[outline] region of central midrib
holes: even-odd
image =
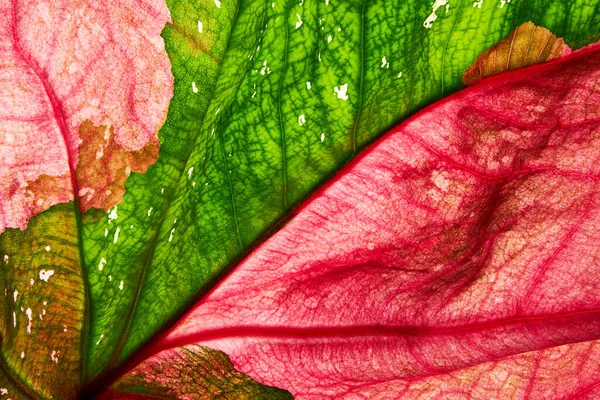
[[[597,319],[600,323],[600,308],[582,311],[535,316],[517,316],[477,323],[453,326],[445,326],[433,327],[414,325],[357,325],[335,326],[295,327],[271,326],[257,326],[243,325],[210,329],[171,340],[165,340],[163,344],[153,348],[152,354],[177,347],[204,342],[232,338],[267,338],[304,340],[359,337],[396,337],[400,336],[423,337],[463,334],[479,331],[484,332],[492,329],[552,321],[559,319]]]
[[[76,175],[76,167],[77,161],[72,157],[71,148],[72,143],[70,139],[63,108],[61,102],[56,95],[47,75],[40,67],[35,59],[22,48],[17,31],[18,31],[17,22],[17,0],[12,0],[12,25],[13,43],[15,50],[39,79],[43,87],[49,102],[52,108],[53,115],[61,134],[66,150],[72,187],[77,234],[79,259],[80,257],[81,277],[83,282],[84,300],[82,335],[80,345],[80,353],[81,361],[79,386],[87,379],[87,342],[90,330],[90,315],[91,299],[85,264],[85,256],[83,246],[82,225],[78,193],[79,193]]]

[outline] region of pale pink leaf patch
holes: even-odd
[[[25,228],[29,218],[55,204],[72,200],[74,190],[79,191],[81,212],[93,207],[107,210],[122,200],[124,180],[132,171],[143,172],[158,158],[158,131],[166,119],[167,108],[173,92],[173,81],[170,65],[160,33],[166,22],[171,21],[168,10],[163,0],[74,2],[65,0],[41,1],[2,0],[0,8],[3,17],[0,21],[0,149],[0,173],[4,178],[0,183],[0,233],[7,227]],[[81,162],[82,157],[97,163]]]

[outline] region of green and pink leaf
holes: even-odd
[[[2,3],[0,75],[0,173],[0,280],[3,284],[0,371],[0,395],[15,398],[66,398],[102,395],[108,398],[290,398],[284,387],[299,398],[532,397],[594,397],[598,381],[597,253],[599,136],[598,45],[571,52],[598,36],[596,3],[492,2],[342,2],[180,1],[156,2],[12,1]],[[472,86],[423,110],[389,132],[390,127],[420,108],[461,88],[460,79]],[[342,170],[345,164],[387,130],[387,134]],[[544,24],[565,41],[532,23]]]
[[[422,111],[385,135],[301,207],[294,218],[249,256],[205,298],[156,346],[157,350],[196,343],[229,353],[235,367],[265,384],[286,388],[299,399],[379,398],[384,399],[460,395],[469,398],[571,398],[600,383],[600,363],[597,340],[600,334],[600,305],[598,301],[600,260],[594,238],[600,224],[600,89],[600,43],[559,60],[489,78]]]

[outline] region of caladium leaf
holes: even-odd
[[[55,206],[53,213],[42,213],[30,220],[28,229],[24,232],[17,229],[9,229],[4,232],[0,246],[0,282],[4,290],[0,295],[0,311],[2,315],[0,326],[1,351],[0,362],[0,395],[15,399],[26,398],[70,398],[81,385],[82,357],[82,333],[86,323],[86,281],[80,266],[81,260],[77,245],[77,224],[72,203]],[[35,255],[22,254],[21,249],[29,246]]]
[[[577,1],[549,5],[541,0],[522,3],[423,2],[344,2],[307,0],[300,2],[173,1],[168,3],[173,21],[163,32],[176,83],[166,122],[159,135],[160,157],[143,175],[133,173],[127,181],[124,201],[122,184],[131,171],[142,171],[156,159],[157,143],[155,131],[162,120],[170,82],[157,32],[168,16],[163,4],[76,4],[77,13],[69,13],[71,3],[13,3],[3,6],[12,18],[2,26],[7,38],[8,60],[24,54],[33,84],[41,85],[47,98],[33,97],[22,104],[34,104],[41,113],[21,114],[19,91],[8,85],[2,88],[12,102],[3,126],[2,156],[9,160],[13,147],[26,153],[20,160],[28,160],[30,150],[10,143],[19,136],[11,121],[34,124],[47,116],[59,145],[47,151],[48,137],[36,142],[54,164],[22,163],[40,176],[25,179],[8,167],[6,175],[21,179],[3,193],[3,216],[6,225],[23,227],[28,217],[51,205],[72,199],[73,240],[61,243],[78,256],[68,260],[80,265],[84,299],[73,296],[74,310],[84,315],[75,343],[83,342],[78,359],[73,352],[74,364],[82,360],[80,377],[61,387],[59,379],[41,373],[39,363],[32,363],[22,376],[37,393],[29,397],[60,396],[104,371],[109,381],[118,370],[112,369],[166,326],[200,296],[295,205],[393,123],[426,104],[460,87],[460,76],[476,55],[526,20],[547,26],[574,47],[588,43],[597,31],[596,3]],[[10,254],[19,254],[21,266],[34,265],[39,254],[34,232],[17,241],[9,239],[18,232],[10,230],[0,240]],[[121,78],[139,81],[145,95],[95,99],[97,90],[122,89]],[[103,31],[110,30],[106,53],[97,51]],[[15,361],[3,364],[9,375],[20,377]],[[63,206],[54,206],[43,216],[52,222]],[[15,350],[3,343],[3,356],[12,360]],[[102,55],[123,52],[107,66]],[[106,214],[93,209],[80,216],[89,207],[107,208],[119,203]],[[16,270],[5,270],[6,282],[20,273]],[[65,85],[83,96],[63,95]],[[40,33],[40,29],[57,35],[54,42]],[[51,295],[61,299],[69,291],[56,290]],[[77,60],[84,60],[94,67],[79,67]],[[132,129],[125,140],[118,129]],[[149,115],[136,113],[146,104]],[[25,87],[27,93],[36,93],[34,85]],[[19,43],[34,43],[29,48],[15,45]],[[86,16],[83,23],[71,15]]]
[[[249,256],[201,302],[167,337],[155,346],[156,351],[197,343],[227,352],[237,369],[265,384],[286,388],[299,399],[456,397],[489,398],[559,398],[594,395],[600,382],[599,315],[600,264],[597,228],[600,221],[600,89],[600,42],[559,60],[495,76],[443,100],[395,128],[301,207],[296,217]]]
[[[100,398],[109,399],[136,398],[134,396],[145,396],[151,398],[180,399],[184,398],[195,399],[252,400],[288,400],[293,397],[284,390],[264,386],[257,383],[247,376],[235,370],[226,355],[219,351],[195,345],[191,345],[165,351],[139,365],[130,373],[110,388],[108,392],[104,393]]]
[[[142,6],[136,1],[120,2],[115,5],[93,2],[23,0],[13,1],[3,0],[0,7],[3,17],[0,23],[1,46],[0,55],[2,108],[0,112],[0,129],[2,133],[0,171],[0,234],[8,227],[25,228],[30,217],[58,203],[67,202],[77,197],[79,208],[83,212],[94,206],[107,210],[122,200],[124,183],[131,171],[144,172],[158,157],[158,130],[166,118],[166,109],[172,94],[172,76],[162,40],[158,36],[170,14],[161,0],[145,2]]]
[[[556,38],[548,29],[537,26],[531,22],[526,22],[513,30],[510,35],[481,54],[465,72],[462,81],[467,85],[473,84],[480,79],[509,70],[513,70],[559,58],[568,54],[572,51],[561,38]]]
[[[510,33],[513,28],[530,19],[549,28],[575,47],[588,42],[594,31],[581,31],[579,26],[595,26],[595,14],[578,2],[568,9],[545,2],[487,2],[479,8],[466,1],[435,7],[423,2],[346,2],[307,0],[302,2],[249,0],[241,2],[205,0],[193,5],[179,1],[169,3],[173,20],[163,34],[173,65],[175,92],[167,121],[161,132],[160,160],[143,175],[133,174],[129,180],[124,201],[103,220],[85,227],[86,265],[90,279],[93,310],[89,365],[91,377],[121,362],[181,314],[267,233],[298,203],[374,139],[406,115],[460,87],[463,72],[481,52]],[[432,13],[438,18],[431,24]]]

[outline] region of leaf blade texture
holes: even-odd
[[[69,323],[56,326],[48,346],[65,345],[56,364],[57,353],[39,352],[42,362],[32,362],[27,349],[39,346],[27,332],[29,303],[10,302],[10,292],[5,297],[2,354],[7,361],[2,372],[19,378],[6,384],[11,396],[21,380],[34,392],[25,397],[68,397],[83,386],[97,390],[136,363],[144,345],[163,332],[197,300],[206,294],[241,258],[282,225],[292,209],[383,132],[418,109],[460,88],[462,72],[480,52],[529,19],[550,29],[575,48],[590,42],[598,30],[596,3],[577,1],[548,4],[543,1],[486,3],[480,8],[465,1],[440,6],[414,1],[395,3],[371,0],[362,2],[308,1],[299,2],[169,1],[167,5],[132,2],[107,3],[13,2],[2,5],[12,17],[1,21],[8,49],[14,49],[15,22],[31,59],[28,78],[37,78],[35,90],[17,92],[12,80],[0,90],[32,107],[4,108],[23,120],[43,116],[52,123],[51,135],[29,149],[9,141],[21,138],[12,127],[0,131],[1,160],[10,159],[12,150],[46,156],[33,173],[46,172],[36,180],[5,172],[18,186],[3,183],[4,199],[19,204],[11,224],[23,228],[28,217],[53,204],[78,200],[65,206],[58,204],[34,217],[38,227],[22,234],[10,228],[0,238],[0,245],[12,261],[15,254],[20,262],[1,270],[8,289],[28,294],[26,274],[40,274],[51,283],[62,282],[43,302],[70,298],[68,311],[55,319]],[[46,251],[39,239],[57,240],[51,234],[71,229],[69,240],[61,240],[63,260],[40,266]],[[140,95],[123,96],[122,79],[141,85]],[[11,312],[16,311],[20,337],[12,343]],[[171,84],[174,89],[166,122],[156,137],[156,131],[163,121]],[[60,384],[67,359],[76,374]],[[68,331],[73,347],[60,342]],[[131,132],[123,145],[120,128]],[[168,71],[164,50],[168,53],[173,81]],[[5,196],[16,186],[20,196]],[[40,200],[25,192],[49,195]],[[106,94],[98,103],[96,94]],[[42,373],[50,365],[52,374]],[[148,112],[137,116],[140,107]]]
[[[130,395],[135,395],[175,399],[186,398],[217,398],[225,400],[288,400],[294,398],[287,392],[280,389],[260,385],[247,376],[236,371],[224,353],[214,350],[193,345],[175,349],[171,349],[140,364],[125,377],[113,385],[102,399],[113,399],[126,398]]]
[[[597,338],[600,331],[597,302],[598,279],[594,279],[600,266],[594,237],[600,216],[598,177],[599,102],[600,44],[595,44],[557,61],[497,75],[434,104],[391,131],[302,206],[295,218],[257,249],[224,280],[155,348],[162,349],[197,343],[227,352],[236,368],[265,384],[286,388],[297,398],[414,398],[420,395],[459,395],[476,398],[570,397],[595,390],[598,380]],[[471,386],[451,384],[464,378]]]
[[[479,79],[503,72],[508,70],[512,70],[552,60],[568,54],[572,51],[561,38],[557,38],[547,29],[536,25],[530,22],[526,22],[513,30],[510,35],[481,54],[465,72],[462,79],[465,85],[473,84]]]
[[[121,201],[124,192],[123,185],[131,171],[144,172],[148,165],[156,161],[158,145],[157,131],[164,122],[169,101],[172,95],[172,76],[162,40],[155,40],[170,14],[160,1],[146,3],[138,8],[136,2],[121,3],[115,7],[107,4],[31,1],[2,1],[2,41],[2,97],[4,101],[1,124],[3,133],[1,173],[4,177],[0,194],[0,233],[7,227],[25,228],[29,218],[57,204],[73,200],[75,192],[82,213],[93,207],[107,210]]]
[[[536,14],[569,42],[587,40],[581,32],[557,21],[572,20],[582,21],[593,16],[583,7],[577,15],[539,3],[501,8],[493,5],[478,10],[465,2],[453,12],[438,9],[439,17],[430,30],[422,25],[432,10],[429,5],[403,2],[400,6],[384,2],[328,4],[312,1],[302,3],[222,2],[206,1],[193,7],[179,1],[169,4],[175,23],[165,36],[174,67],[176,94],[163,132],[161,160],[144,175],[131,175],[124,202],[118,207],[118,220],[105,220],[86,227],[85,239],[89,246],[90,259],[86,263],[90,276],[92,301],[98,304],[91,344],[104,335],[98,346],[90,345],[92,368],[97,371],[123,362],[166,325],[173,322],[248,252],[276,228],[295,205],[350,160],[355,154],[401,118],[459,87],[463,71],[479,53],[510,32],[511,28],[523,22],[524,15]],[[473,26],[485,27],[487,35],[474,34]],[[105,258],[108,266],[100,272],[97,265]],[[113,243],[116,230],[120,228],[118,243]],[[116,301],[104,302],[104,296],[112,296]]]
[[[86,325],[86,298],[85,277],[80,267],[80,255],[77,248],[77,223],[74,217],[72,204],[64,204],[56,206],[54,213],[41,213],[30,220],[28,229],[24,232],[17,229],[8,229],[3,234],[0,251],[3,255],[1,281],[5,289],[0,299],[0,307],[3,317],[0,332],[2,340],[2,356],[0,360],[0,392],[10,398],[71,398],[81,385],[82,378],[81,373],[84,362],[82,351],[84,332]],[[26,245],[36,252],[32,257],[20,251]]]

